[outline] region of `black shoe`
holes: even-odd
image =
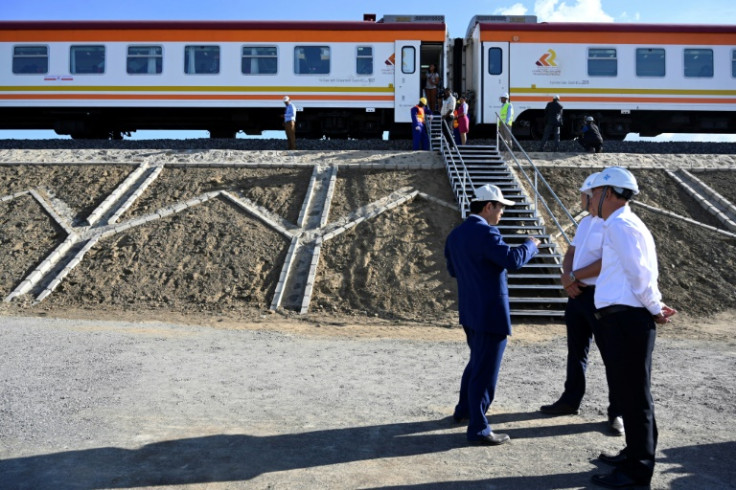
[[[621,416],[614,417],[609,417],[608,423],[610,432],[615,435],[620,436],[624,436],[625,432],[623,420]]]
[[[632,488],[637,487],[644,488],[648,488],[650,484],[650,480],[637,480],[632,478],[618,470],[614,470],[612,473],[605,475],[594,475],[592,478],[593,483],[608,488]]]
[[[540,412],[550,415],[577,415],[579,411],[578,407],[573,406],[569,404],[559,401],[558,401],[550,405],[545,405],[540,407]]]
[[[479,436],[475,439],[469,440],[470,443],[476,445],[500,445],[506,443],[510,441],[510,437],[506,434],[496,433],[491,432],[490,435],[484,436]]]
[[[624,449],[618,453],[611,455],[612,454],[601,453],[597,459],[602,462],[613,466],[617,466],[621,464],[627,459]]]

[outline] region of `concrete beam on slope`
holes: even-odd
[[[254,216],[273,229],[290,239],[294,236],[299,234],[299,229],[295,227],[289,222],[278,215],[258,205],[252,201],[246,198],[236,196],[226,191],[219,191],[223,197],[228,199],[237,206],[246,212]]]
[[[81,261],[86,254],[97,242],[102,235],[97,236],[83,243],[82,248],[74,249],[64,256],[62,261],[58,264],[53,274],[49,274],[45,284],[35,299],[36,304],[42,301],[50,295],[63,280]]]
[[[698,186],[705,194],[709,199],[711,204],[726,216],[726,218],[732,222],[736,222],[736,206],[725,197],[694,175],[685,169],[680,169],[680,173],[685,176]]]
[[[311,298],[312,288],[318,260],[321,240],[319,230],[327,218],[330,202],[333,196],[337,170],[335,166],[316,165],[314,168],[297,223],[302,231],[294,247],[290,249],[289,264],[282,269],[281,287],[278,299],[274,298],[273,305],[295,310],[301,313],[306,312]]]
[[[163,165],[156,165],[145,174],[145,178],[142,182],[136,181],[134,184],[135,189],[127,195],[127,197],[121,204],[117,206],[111,216],[107,219],[107,223],[112,224],[116,223],[120,216],[125,213],[128,209],[145,191],[155,180],[161,173],[164,167]]]
[[[727,228],[731,231],[736,231],[736,221],[726,213],[730,213],[729,207],[718,204],[719,200],[724,201],[730,205],[730,202],[697,178],[685,170],[681,170],[676,173],[666,169],[666,173],[674,180],[692,197],[706,210],[713,215]],[[711,199],[715,200],[712,203]],[[717,196],[718,198],[712,197]]]
[[[323,241],[329,240],[362,222],[415,198],[420,192],[410,187],[405,187],[396,191],[385,197],[364,206],[355,211],[348,216],[329,225],[322,230],[322,237]]]
[[[121,198],[138,180],[142,174],[146,171],[149,166],[147,163],[142,163],[126,177],[122,183],[90,214],[86,220],[89,226],[95,225],[100,219],[104,215],[110,211]]]
[[[71,224],[61,217],[56,211],[51,204],[46,201],[39,193],[34,190],[29,190],[30,194],[44,209],[51,218],[61,227],[66,231],[67,235],[76,235],[75,231],[72,229]]]
[[[286,287],[286,284],[299,247],[299,236],[293,236],[282,268],[270,309],[275,310],[281,307]]]

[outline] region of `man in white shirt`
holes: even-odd
[[[445,89],[443,97],[443,103],[440,111],[442,118],[447,125],[450,131],[443,125],[443,129],[449,141],[453,141],[453,135],[452,133],[454,117],[454,111],[456,107],[456,99],[449,89]]]
[[[585,376],[591,342],[594,338],[601,352],[603,347],[598,334],[598,321],[595,317],[594,297],[596,282],[601,266],[603,231],[603,220],[595,215],[596,210],[592,200],[592,185],[599,173],[595,172],[586,178],[581,188],[581,206],[590,213],[580,221],[574,240],[563,258],[563,269],[561,281],[569,297],[565,313],[568,352],[567,359],[566,379],[563,392],[558,401],[550,405],[543,405],[539,411],[549,415],[566,415],[577,414],[586,389]],[[613,399],[609,394],[608,420],[610,431],[617,435],[624,435],[623,419]]]
[[[601,454],[598,459],[617,468],[610,474],[593,476],[593,483],[610,488],[623,488],[650,484],[653,472],[658,435],[651,392],[651,364],[657,324],[665,324],[676,311],[662,303],[658,283],[658,265],[654,240],[646,225],[631,210],[627,201],[640,192],[635,177],[626,168],[612,167],[603,170],[593,182],[593,203],[597,208],[597,215],[604,219],[602,261],[594,298],[599,322],[599,336],[605,347],[601,352],[608,371],[611,395],[621,410],[626,429],[626,446],[618,455]]]
[[[285,111],[283,117],[285,122],[283,122],[288,142],[288,149],[295,150],[296,148],[295,127],[296,115],[295,106],[291,104],[289,96],[284,96],[283,100],[285,105]]]

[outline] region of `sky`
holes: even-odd
[[[0,0],[0,20],[362,20],[364,12],[376,14],[378,18],[390,14],[444,14],[451,37],[464,37],[471,18],[476,14],[515,15],[536,15],[539,22],[613,22],[636,23],[715,24],[736,25],[736,2],[732,0],[705,0],[686,2],[674,2],[670,0],[524,0],[471,0],[460,4],[446,0],[373,0],[366,2],[323,0],[302,1],[296,0],[130,0],[116,1],[94,0]],[[0,138],[29,137],[20,135],[30,133],[0,131]],[[688,140],[701,139],[714,140],[714,137],[686,136]],[[721,140],[736,141],[736,135],[717,137]],[[661,139],[683,139],[681,135],[657,137]]]

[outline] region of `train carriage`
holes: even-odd
[[[362,22],[336,21],[312,22],[228,21],[210,22],[0,22],[0,129],[51,129],[77,137],[113,138],[139,129],[207,129],[213,137],[233,137],[239,131],[254,134],[281,128],[282,97],[289,94],[298,109],[297,132],[300,137],[378,138],[388,131],[391,137],[410,137],[410,110],[422,93],[422,75],[430,63],[438,66],[443,86],[468,95],[473,135],[491,135],[500,106],[499,95],[509,92],[516,111],[515,134],[521,138],[539,138],[544,126],[543,108],[553,95],[560,95],[566,111],[562,137],[573,137],[585,116],[594,115],[607,139],[622,139],[628,132],[651,136],[664,132],[736,133],[736,26],[538,23],[535,16],[474,16],[464,38],[449,39],[443,16],[388,15],[379,20],[367,14]]]
[[[447,34],[443,16],[387,16],[379,22],[369,16],[360,22],[0,22],[0,128],[49,129],[76,137],[107,137],[141,129],[207,129],[214,137],[232,137],[240,130],[253,134],[280,128],[284,94],[290,96],[299,110],[297,134],[312,137],[380,137],[385,130],[408,131],[409,111],[418,99],[421,88],[421,65],[431,63],[441,66]]]
[[[736,26],[640,24],[536,23],[534,17],[513,17],[499,18],[478,16],[470,23],[466,43],[466,89],[478,97],[474,118],[476,124],[493,125],[500,106],[499,95],[508,91],[517,116],[513,131],[520,137],[540,137],[544,126],[543,108],[553,95],[559,95],[565,108],[566,124],[563,128],[563,136],[572,137],[587,114],[599,120],[604,137],[621,140],[629,132],[651,137],[663,132],[712,133],[736,133]]]

